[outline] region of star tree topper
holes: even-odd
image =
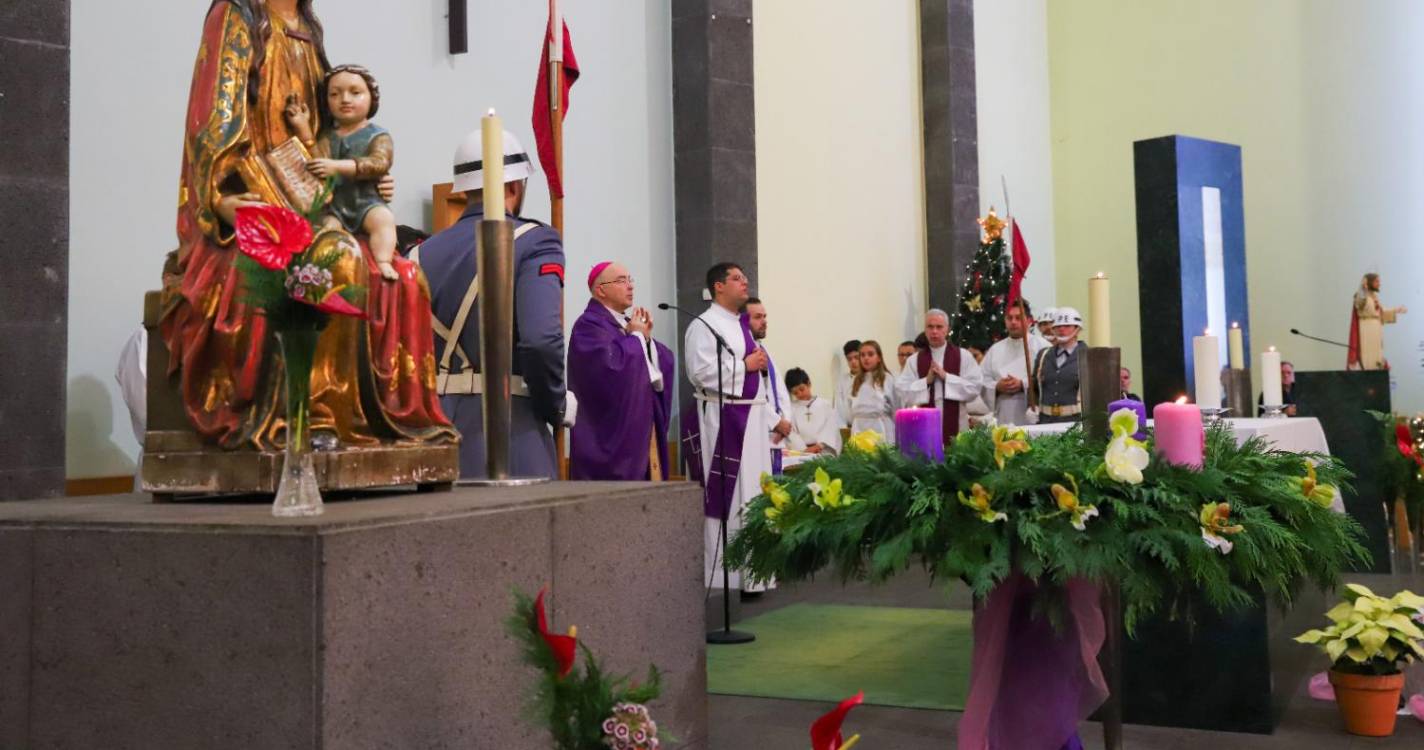
[[[1001,238],[1005,223],[997,215],[992,205],[986,216],[978,219],[977,222],[980,226],[984,234],[984,242],[989,243],[997,240]]]

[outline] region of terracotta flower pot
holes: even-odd
[[[1380,676],[1353,674],[1330,670],[1329,681],[1335,690],[1336,698],[1347,732],[1360,736],[1383,737],[1392,735],[1395,728],[1399,699],[1404,682],[1404,675],[1400,673]]]

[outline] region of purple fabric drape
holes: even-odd
[[[1081,747],[1076,726],[1102,703],[1108,693],[1097,659],[1105,634],[1099,588],[1085,580],[1073,579],[1067,586],[1067,613],[1061,631],[1031,613],[1037,585],[1016,572],[993,590],[974,616],[974,648],[969,695],[958,733],[958,750],[1056,750]]]

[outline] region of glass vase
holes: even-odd
[[[309,423],[311,373],[319,331],[312,330],[279,331],[276,335],[284,363],[286,407],[286,439],[280,481],[272,508],[273,515],[279,517],[302,517],[319,515],[324,511],[323,502],[314,470]]]

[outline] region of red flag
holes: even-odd
[[[549,69],[550,47],[553,41],[554,8],[551,1],[549,21],[546,28],[533,105],[532,126],[536,142],[538,156],[547,178],[551,197],[564,197],[562,182],[555,156],[554,135],[550,104]],[[562,23],[563,45],[563,69],[559,115],[561,124],[569,108],[569,91],[579,76],[579,68],[575,57],[567,24]]]
[[[1011,284],[1007,304],[1011,305],[1021,298],[1021,289],[1022,283],[1030,264],[1030,257],[1028,249],[1018,225],[1016,219],[1011,218],[1012,232],[1012,271]]]

